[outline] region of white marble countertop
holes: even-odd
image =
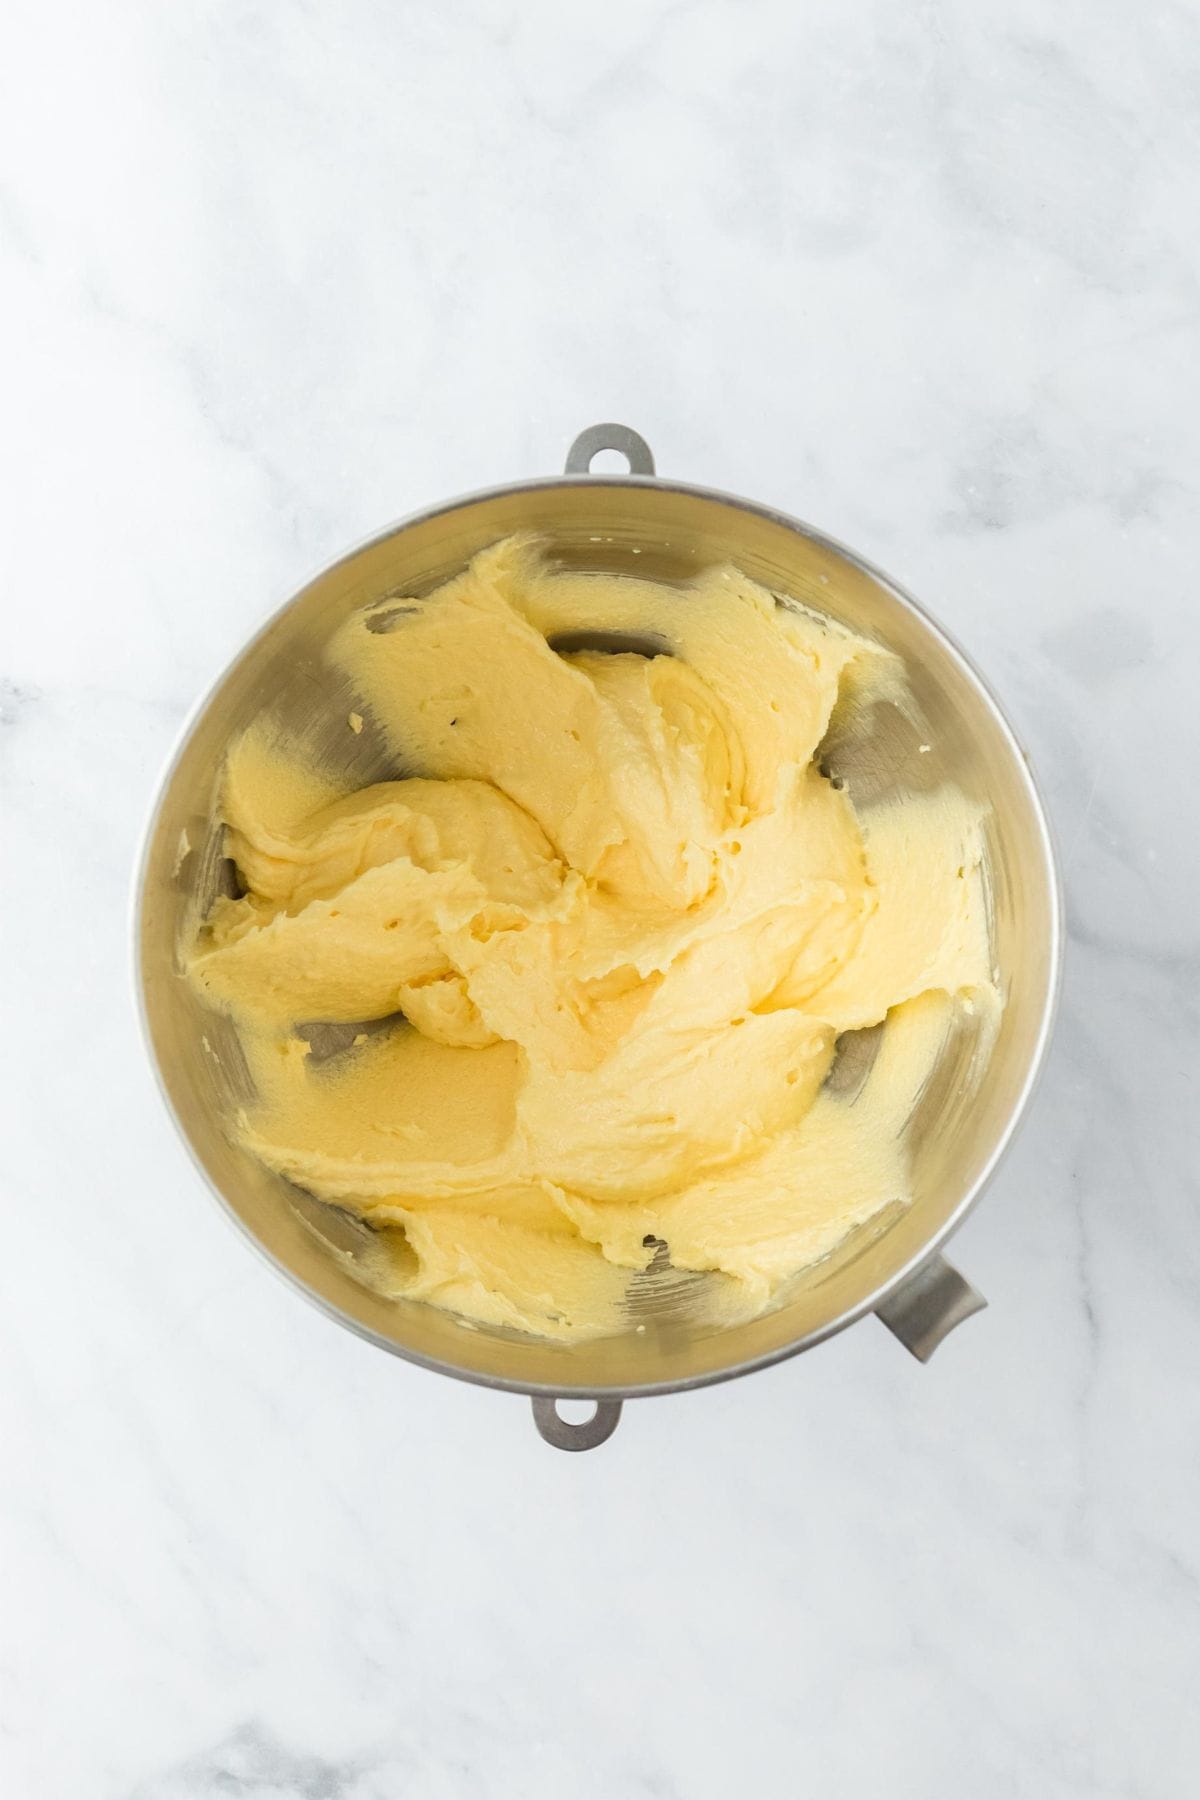
[[[4,361],[0,656],[4,1054],[0,1287],[0,1789],[15,1800],[558,1800],[724,1800],[725,1795],[1064,1800],[1193,1795],[1200,1756],[1200,1238],[1197,1202],[1197,565],[1200,561],[1200,15],[1188,4],[952,0],[906,9],[871,0],[355,5],[47,1],[9,16],[0,125],[0,332]],[[133,1020],[126,920],[133,851],[160,766],[187,707],[271,607],[349,542],[441,495],[556,467],[578,427],[611,416],[641,428],[666,471],[778,503],[856,546],[917,591],[992,676],[1030,748],[1053,810],[1067,878],[1071,946],[1060,1029],[1034,1116],[953,1256],[992,1301],[922,1369],[872,1320],[801,1359],[727,1387],[633,1406],[603,1451],[564,1458],[535,1438],[526,1402],[439,1379],[374,1352],[269,1278],[213,1207],[159,1106]]]

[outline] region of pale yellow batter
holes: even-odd
[[[198,937],[189,971],[210,1002],[235,1018],[259,1096],[236,1129],[261,1161],[312,1192],[387,1228],[392,1288],[480,1320],[568,1339],[623,1330],[630,1274],[667,1254],[674,1268],[709,1272],[726,1317],[768,1306],[784,1282],[885,1206],[908,1199],[904,1124],[942,1044],[956,996],[994,1012],[982,887],[980,813],[951,788],[860,813],[813,765],[841,685],[896,682],[893,658],[822,617],[784,605],[731,567],[710,570],[687,588],[550,570],[529,542],[505,540],[429,597],[352,615],[330,650],[356,696],[346,731],[380,730],[408,777],[345,795],[265,724],[232,747],[219,800],[247,896],[219,901]],[[888,1019],[869,1083],[851,1104],[825,1083],[839,1034]],[[671,654],[555,653],[546,640],[581,627],[650,636]],[[308,1043],[316,1021],[360,1026],[340,1053],[318,1061]]]

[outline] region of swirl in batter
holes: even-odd
[[[191,948],[189,978],[236,1023],[258,1095],[234,1128],[265,1165],[380,1228],[388,1289],[480,1321],[568,1339],[625,1330],[629,1282],[654,1259],[712,1274],[710,1305],[723,1317],[750,1316],[879,1209],[909,1197],[904,1125],[960,1002],[995,1015],[981,877],[981,814],[951,787],[860,810],[813,762],[840,694],[897,682],[895,658],[824,617],[777,599],[730,566],[709,570],[683,589],[625,577],[554,571],[529,541],[505,540],[431,595],[354,613],[329,651],[356,697],[348,731],[368,720],[408,776],[345,794],[266,721],[231,748],[218,802],[246,894],[218,901]],[[825,1084],[839,1035],[888,1020],[867,1086],[850,1101]],[[663,655],[554,650],[550,643],[582,627],[660,642]],[[339,1054],[315,1057],[313,1024],[348,1026]]]

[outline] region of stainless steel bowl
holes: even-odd
[[[627,428],[604,424],[581,434],[561,476],[499,488],[437,506],[380,534],[316,577],[269,621],[217,683],[194,717],[164,779],[149,828],[138,885],[138,982],[148,1045],[167,1103],[192,1154],[227,1211],[270,1262],[328,1314],[378,1345],[441,1373],[530,1395],[541,1435],[562,1448],[587,1449],[612,1433],[623,1399],[694,1387],[745,1374],[810,1347],[872,1310],[923,1360],[953,1325],[985,1303],[938,1253],[990,1179],[1029,1100],[1050,1034],[1060,966],[1061,905],[1048,824],[1024,755],[994,697],[960,651],[908,595],[860,558],[791,518],[722,493],[655,478],[649,447]],[[229,740],[267,707],[282,715],[358,786],[389,774],[382,744],[344,732],[348,696],[322,654],[329,636],[351,610],[392,594],[423,594],[460,570],[479,549],[512,532],[538,532],[563,563],[679,582],[714,561],[731,560],[763,585],[808,603],[898,651],[907,667],[918,719],[885,705],[854,731],[832,730],[822,753],[834,772],[848,775],[857,797],[900,785],[922,790],[950,778],[989,807],[987,866],[994,958],[1005,1001],[1002,1026],[982,1083],[961,1079],[972,1045],[963,1034],[943,1058],[911,1125],[914,1200],[801,1276],[776,1311],[721,1331],[697,1320],[678,1281],[647,1290],[625,1335],[569,1346],[468,1324],[424,1304],[383,1299],[365,1277],[371,1233],[360,1223],[287,1185],[237,1148],[225,1131],[243,1069],[227,1022],[204,1009],[178,972],[179,947],[228,874],[212,812],[215,776]],[[595,477],[589,463],[604,448],[624,453],[630,473]],[[596,1415],[581,1425],[561,1418],[556,1399],[594,1398]],[[851,1041],[842,1060],[849,1075],[871,1045]]]

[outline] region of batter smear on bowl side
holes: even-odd
[[[187,952],[188,977],[236,1026],[258,1097],[230,1123],[242,1143],[275,1172],[380,1228],[381,1286],[477,1320],[567,1340],[628,1330],[628,1285],[656,1256],[680,1270],[712,1272],[712,1310],[732,1321],[769,1307],[787,1282],[885,1207],[910,1197],[904,1126],[962,1006],[992,1026],[1000,1010],[990,971],[980,810],[951,786],[855,806],[853,788],[829,781],[814,761],[840,694],[870,695],[902,680],[895,657],[821,615],[781,602],[731,566],[707,570],[686,587],[554,569],[531,540],[505,539],[427,598],[384,602],[349,617],[328,652],[355,697],[349,732],[369,721],[410,776],[346,794],[267,719],[231,746],[216,800],[245,895],[217,900]],[[839,1036],[888,1021],[867,1082],[849,1096],[827,1081]],[[662,655],[569,648],[572,633],[636,641]],[[351,1027],[336,1055],[314,1055],[313,1024]]]

